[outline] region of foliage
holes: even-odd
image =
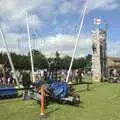
[[[22,75],[23,75],[22,82],[23,86],[27,88],[29,88],[30,84],[31,84],[30,77],[29,73],[23,72]]]
[[[88,54],[86,57],[86,66],[85,67],[86,71],[90,71],[91,70],[92,62],[92,55]]]
[[[48,58],[40,52],[41,51],[35,50],[33,49],[32,51],[33,55],[34,65],[35,69],[45,69],[50,67],[52,70],[55,69],[68,69],[70,65],[71,59],[72,59],[71,57],[67,55],[63,57],[62,58],[60,54],[57,50],[56,53],[55,57],[49,58]],[[29,70],[27,69],[31,69],[30,58],[30,53],[29,53],[26,55],[17,54],[12,52],[11,54],[10,52],[15,68],[20,70],[24,69]],[[79,58],[75,58],[73,64],[72,68],[75,69],[81,68],[87,70],[87,71],[91,69],[91,55],[87,55],[89,56]],[[10,66],[7,55],[6,54],[1,52],[0,55],[0,64],[4,64],[5,66],[10,67]]]
[[[64,69],[68,69],[70,65],[71,59],[73,59],[69,56],[65,56],[64,58],[63,56],[62,62],[62,66],[60,66]]]
[[[48,63],[47,59],[41,52],[36,50],[32,50],[32,52],[34,60],[34,65],[36,69],[39,69],[48,68]]]

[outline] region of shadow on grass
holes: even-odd
[[[71,106],[77,108],[82,108],[83,110],[84,106],[83,107],[84,102],[82,101],[81,100],[79,104],[73,104],[69,103],[63,104],[61,105]],[[60,104],[60,103],[59,102],[59,104]]]
[[[53,114],[52,113],[57,111],[60,110],[60,106],[59,108],[55,108],[55,109],[48,112],[47,111],[47,115]]]
[[[78,107],[84,109],[85,107],[84,106],[84,102],[82,101],[80,101],[80,104],[75,107]]]
[[[91,87],[92,88],[94,88],[92,89],[97,88],[98,88],[108,85],[108,82],[107,84],[105,82],[101,83],[100,84],[98,83],[92,85],[96,85]]]
[[[90,90],[84,89],[83,90],[79,90],[75,91],[75,93],[80,92],[81,93],[82,92],[91,91],[91,88]]]
[[[59,110],[60,108],[61,107],[57,108],[56,108],[50,111],[45,113],[46,114],[41,116],[40,114],[36,116],[38,117],[34,120],[47,120],[51,115],[53,113]]]
[[[18,98],[16,97],[21,97],[17,95],[19,94],[13,94],[15,95],[10,95],[0,96],[0,100],[13,99]]]
[[[21,98],[23,97],[15,97],[17,98],[14,97],[12,98],[8,98],[0,99],[0,104],[5,104],[17,102],[24,101],[26,101]],[[30,98],[30,100],[31,100],[31,99]]]
[[[107,99],[106,101],[109,102],[113,103],[117,101],[120,101],[120,95],[116,95],[112,97]]]
[[[103,83],[101,84],[94,84],[93,82],[92,86],[91,84],[89,89],[88,91],[85,87],[85,89],[74,91],[77,92],[82,92],[91,91],[95,91],[96,88],[98,88],[102,87],[109,84],[104,83],[106,84]]]

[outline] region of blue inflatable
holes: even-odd
[[[63,98],[67,96],[70,90],[70,89],[69,85],[65,82],[59,82],[54,79],[48,79],[47,84],[44,84],[46,82],[44,81],[39,80],[35,82],[36,85],[34,86],[39,87],[40,87],[43,83],[46,87],[46,90],[49,91],[51,97],[57,99]]]
[[[51,95],[51,97],[59,99],[57,98],[63,98],[67,96],[69,92],[69,85],[67,83],[63,82],[54,82],[48,85],[48,90],[50,91]]]
[[[13,96],[17,94],[17,92],[16,88],[0,88],[0,97],[8,97]]]

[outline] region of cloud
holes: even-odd
[[[80,11],[81,9],[83,4],[77,1],[67,1],[65,0],[60,6],[59,11],[60,9],[60,12],[64,14],[72,12]]]
[[[117,0],[87,0],[88,6],[87,4],[88,10],[89,12],[95,10],[95,9],[106,10],[112,10],[117,8],[120,7],[120,5]],[[86,2],[86,0],[64,0],[63,2],[62,0],[61,6],[60,4],[59,9],[60,13],[65,14],[73,12],[80,13],[81,13],[81,9],[83,9],[83,6]]]
[[[75,36],[74,36],[67,34],[58,34],[55,36],[40,37],[36,39],[31,39],[32,48],[35,49],[39,50],[44,54],[47,56],[54,56],[56,51],[58,51],[60,52],[62,56],[67,55],[73,56],[72,55],[75,43]],[[21,54],[27,54],[29,50],[28,45],[28,39],[26,35],[27,34],[16,34],[10,33],[6,35],[6,40],[10,51],[12,51]],[[91,40],[90,36],[81,35],[81,39],[80,37],[75,57],[79,57],[84,56],[88,54],[91,54]],[[120,43],[119,41],[115,42],[113,41],[109,41],[107,48],[107,56],[120,56]],[[3,42],[0,37],[0,51],[5,51],[5,48]]]
[[[115,41],[117,42],[113,41],[109,41],[108,46],[108,56],[109,56],[119,57],[120,55],[120,51],[119,53],[120,49],[120,41]]]
[[[50,56],[54,56],[56,51],[60,51],[62,53],[60,54],[66,55],[70,55],[71,57],[74,48],[75,42],[75,37],[71,35],[69,35],[57,34],[56,36],[40,37],[37,39],[33,39],[31,40],[32,48],[38,49],[39,50],[45,54],[45,55]],[[28,46],[27,36],[25,35],[21,35],[21,36],[18,34],[7,34],[6,39],[8,46],[10,51],[17,51],[15,52],[25,54],[29,51]],[[76,53],[76,57],[80,56],[84,56],[84,55],[88,54],[88,52],[90,49],[91,42],[89,38],[87,38],[84,36],[83,35],[79,42],[78,47],[80,48],[78,48]],[[1,39],[0,42],[1,48],[3,48],[2,51],[6,50],[5,49],[4,45]]]
[[[64,0],[64,2],[63,0],[59,6],[58,11],[62,14],[76,13],[80,14],[83,8],[83,6],[85,2],[84,0]]]
[[[17,20],[24,16],[26,12],[26,11],[30,10],[35,7],[37,6],[38,2],[35,0],[36,1],[30,0],[32,1],[24,0],[9,0],[11,1],[7,0],[1,0],[0,4],[1,2],[1,10],[0,15],[6,17],[8,19],[14,20],[17,19]]]
[[[48,7],[52,4],[53,0],[43,0],[45,1],[41,0],[1,0],[0,3],[0,20],[1,24],[3,24],[5,26],[5,24],[8,24],[8,27],[7,28],[5,27],[7,32],[7,30],[9,31],[16,27],[16,24],[18,27],[18,23],[20,26],[21,24],[25,26],[25,16],[26,12],[32,13],[31,14],[31,19],[30,23],[31,27],[35,27],[39,26],[40,28],[40,25],[44,22],[41,22],[41,20],[38,15],[34,13],[34,10],[41,7],[41,6],[43,7],[50,8]]]
[[[32,15],[28,16],[28,22],[31,27],[34,28],[41,27],[39,26],[43,24],[42,23],[37,15]],[[25,21],[24,19],[23,24],[26,25],[26,20]]]
[[[117,0],[98,0],[100,1],[96,0],[91,0],[89,1],[88,2],[88,7],[89,11],[96,10],[94,9],[107,10],[112,10],[117,8],[120,7],[120,5]]]
[[[49,21],[49,24],[53,22],[54,24],[58,25],[59,21],[55,16],[58,16],[60,20],[60,15],[62,14],[71,16],[72,13],[80,15],[81,12],[83,8],[83,4],[85,3],[85,0],[61,0],[57,1],[51,0],[0,0],[0,21],[3,25],[6,31],[10,32],[14,31],[15,33],[16,28],[22,26],[23,28],[21,29],[25,29],[26,28],[25,23],[26,23],[25,18],[25,14],[26,12],[30,12],[31,14],[31,19],[30,24],[32,28],[36,29],[36,27],[40,29],[42,29],[42,27],[40,26],[47,24],[45,23],[47,22],[43,20],[47,20],[48,23]],[[118,0],[88,0],[88,10],[89,12],[95,10],[95,9],[108,10],[118,8],[120,5],[117,1]],[[46,26],[44,27],[48,27],[50,26]],[[59,29],[58,27],[57,30]],[[19,33],[19,30],[18,31]]]
[[[55,36],[50,36],[42,38],[39,38],[34,41],[35,42],[35,46],[37,50],[38,49],[42,51],[45,55],[50,56],[52,55],[53,56],[55,55],[55,51],[59,51],[62,55],[68,55],[72,56],[73,51],[75,43],[75,37],[71,35],[63,34],[58,34]],[[91,41],[90,39],[85,37],[86,36],[82,36],[80,40],[79,41],[78,48],[76,52],[76,57],[83,56],[88,54],[88,52],[90,52]]]
[[[49,6],[53,1],[54,0],[43,0],[45,1],[41,0],[9,0],[11,1],[7,0],[1,0],[0,3],[0,9],[1,7],[0,15],[3,16],[8,17],[6,18],[14,20],[16,19],[20,19],[24,16],[26,12],[31,11],[36,8],[39,7]]]
[[[28,47],[27,36],[23,34],[22,35],[18,34],[10,33],[9,34],[5,34],[4,33],[5,37],[8,47],[9,51],[15,52],[21,54],[22,52],[22,54],[28,51],[28,49],[27,51]],[[1,37],[0,38],[0,49],[1,47],[0,51],[6,51],[4,44],[4,43]]]
[[[80,19],[77,17],[73,18],[72,13],[76,15],[80,15],[81,11],[83,8],[84,0],[53,0],[0,0],[0,21],[4,30],[10,50],[15,51],[19,53],[27,53],[28,49],[27,40],[26,30],[26,26],[25,13],[28,12],[31,14],[29,22],[32,29],[43,29],[43,31],[44,37],[37,36],[37,39],[32,40],[33,49],[34,47],[40,50],[44,53],[49,56],[52,54],[54,54],[56,50],[61,51],[63,54],[67,54],[72,55],[73,47],[74,49],[75,38],[71,33],[70,35],[70,31],[74,31],[74,27],[77,22],[78,22],[76,18]],[[88,2],[88,10],[89,12],[93,11],[97,9],[102,10],[112,10],[117,8],[120,7],[120,3],[117,2],[117,0],[87,0]],[[82,56],[88,53],[91,53],[91,41],[89,36],[86,36],[86,38],[83,34],[80,40],[77,51],[76,56]],[[117,45],[111,42],[109,45],[108,54],[108,55],[112,55],[114,54],[113,50],[114,45],[116,48],[116,54],[119,55],[119,51],[120,49],[115,46]],[[4,50],[3,44],[1,40],[0,39],[0,44],[3,49],[1,50]],[[46,33],[51,32],[50,36]],[[55,32],[54,33],[53,35],[51,31]],[[72,17],[68,17],[68,16],[72,16]],[[45,21],[43,20],[47,20],[47,22]]]

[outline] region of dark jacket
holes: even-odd
[[[22,79],[22,83],[25,88],[29,88],[32,82],[30,79],[30,77],[29,73],[25,73],[24,71]]]

